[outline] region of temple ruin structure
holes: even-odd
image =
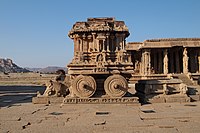
[[[74,40],[74,57],[71,63],[68,65],[69,73],[73,82],[73,87],[76,94],[80,97],[91,97],[95,91],[103,88],[108,95],[112,97],[120,97],[124,96],[128,89],[124,89],[130,84],[138,84],[136,83],[146,84],[148,92],[152,91],[153,93],[158,92],[159,87],[164,94],[179,92],[182,94],[187,92],[187,85],[195,84],[200,74],[200,38],[180,38],[158,39],[145,40],[144,42],[130,42],[126,43],[126,39],[130,34],[127,27],[123,21],[117,21],[113,18],[88,18],[87,22],[76,22],[69,33],[69,37]],[[143,90],[145,87],[141,88],[135,90],[142,90],[144,94],[147,90]],[[87,85],[89,86],[91,93],[83,94],[88,92]],[[141,81],[145,79],[145,83]],[[152,83],[151,80],[155,80]]]
[[[180,73],[186,74],[190,73],[191,74],[195,74],[200,73],[200,38],[171,38],[169,39],[158,39],[146,40],[143,42],[131,42],[126,44],[126,50],[131,52],[132,60],[132,61],[134,65],[135,74],[144,76],[147,75],[160,74],[158,75],[165,74],[182,74]]]
[[[87,21],[81,22],[76,22],[73,26],[68,35],[74,41],[74,56],[72,60],[68,65],[68,72],[71,82],[70,93],[79,98],[78,102],[95,102],[100,103],[99,99],[89,99],[99,97],[99,98],[106,97],[111,98],[110,100],[106,99],[102,100],[106,103],[112,101],[116,102],[119,101],[125,101],[129,102],[134,101],[138,99],[121,99],[128,96],[138,97],[143,101],[147,101],[151,98],[158,96],[158,99],[165,101],[176,101],[183,102],[190,101],[190,98],[200,100],[200,88],[198,91],[200,80],[200,38],[180,38],[158,39],[145,40],[144,42],[126,42],[126,38],[130,35],[128,28],[123,21],[118,21],[113,18],[88,18]],[[77,99],[66,99],[65,102],[73,101],[77,103]],[[132,93],[131,89],[135,89],[137,93]],[[178,94],[171,99],[170,96],[174,94]],[[51,87],[51,90],[58,90]],[[198,96],[196,97],[190,95],[192,95]]]

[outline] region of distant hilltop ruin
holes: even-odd
[[[18,66],[14,63],[13,62],[11,59],[6,59],[0,58],[0,72],[8,73],[12,73],[25,72],[30,72],[30,71],[24,68]]]

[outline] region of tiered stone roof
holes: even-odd
[[[101,31],[110,32],[125,32],[127,37],[129,34],[128,28],[125,24],[124,21],[116,21],[115,18],[89,18],[88,17],[87,22],[76,22],[73,26],[73,27],[69,33],[68,35],[70,36],[74,34],[77,34],[87,32],[103,32]]]

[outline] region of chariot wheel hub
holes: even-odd
[[[74,80],[72,84],[73,90],[73,91],[75,94],[77,96],[81,98],[88,98],[90,97],[95,93],[96,89],[96,82],[94,78],[90,76],[86,76],[81,75],[77,76]]]
[[[113,76],[109,76],[105,81],[104,84],[104,88],[107,94],[112,97],[121,97],[125,95],[127,91],[128,87],[128,84],[126,80],[123,76],[119,75],[111,75]]]
[[[119,87],[119,85],[118,84],[114,84],[113,87],[114,89],[118,89]]]
[[[87,85],[87,82],[86,81],[82,81],[80,84],[80,89],[83,89],[81,90],[86,89]]]

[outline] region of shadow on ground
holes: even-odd
[[[22,103],[28,103],[32,102],[32,97],[36,96],[36,92],[39,91],[41,93],[43,93],[45,89],[45,86],[0,86],[0,107],[4,107],[8,106],[8,107],[21,104]]]

